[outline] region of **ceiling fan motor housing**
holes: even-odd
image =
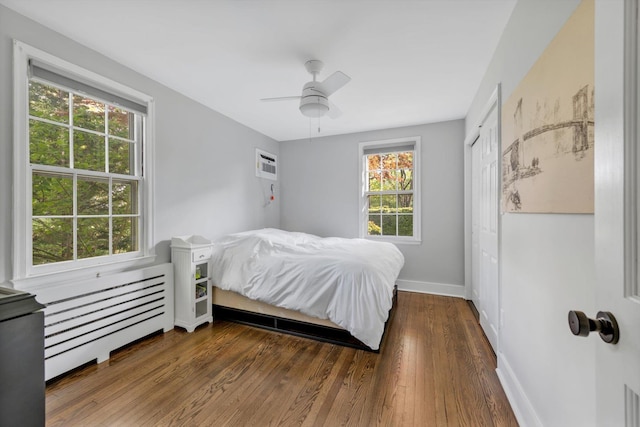
[[[329,103],[327,98],[323,93],[316,89],[317,83],[313,81],[305,84],[304,86],[299,108],[303,115],[315,118],[324,116],[329,111]]]

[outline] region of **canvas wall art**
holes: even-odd
[[[502,107],[502,212],[553,213],[594,213],[594,0],[584,0],[544,51],[531,69]]]

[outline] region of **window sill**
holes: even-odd
[[[387,242],[395,244],[419,245],[422,243],[421,239],[412,238],[408,238],[404,239],[405,238],[389,237],[380,237],[364,236],[363,239],[374,241]]]
[[[56,272],[33,275],[27,277],[14,279],[10,281],[14,288],[18,290],[29,291],[34,291],[45,288],[74,281],[80,281],[120,272],[130,269],[139,268],[150,265],[156,260],[156,254],[131,259],[87,267],[83,267],[75,269]]]

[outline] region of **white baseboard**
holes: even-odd
[[[405,291],[431,294],[447,296],[465,298],[465,286],[461,285],[455,285],[426,282],[406,280],[396,280],[398,290]]]
[[[502,353],[499,352],[496,372],[518,422],[521,427],[543,427],[542,423],[526,394],[522,386],[519,382],[509,364]]]

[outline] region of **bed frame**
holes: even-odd
[[[276,307],[262,302],[254,301],[236,293],[213,287],[213,315],[214,321],[221,320],[234,322],[325,342],[364,350],[378,354],[380,350],[373,350],[350,334],[347,330],[328,320],[319,319],[308,316],[296,311]],[[389,312],[389,316],[386,322],[381,342],[380,348],[382,347],[388,326],[395,312],[397,297],[397,284],[393,290],[392,306]]]

